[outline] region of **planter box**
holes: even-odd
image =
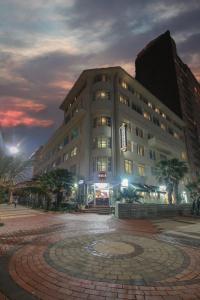
[[[191,215],[191,211],[192,205],[190,204],[171,205],[163,204],[133,204],[116,202],[115,215],[118,218],[123,219],[127,219],[148,218],[170,217],[171,217],[180,215],[185,216]]]

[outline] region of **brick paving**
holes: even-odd
[[[4,219],[5,225],[0,228],[0,300],[30,300],[39,299],[43,300],[72,299],[106,300],[110,299],[163,300],[187,300],[200,299],[200,254],[198,245],[186,244],[167,235],[163,240],[164,233],[159,231],[157,226],[151,220],[117,220],[110,216],[74,214],[35,214],[34,216],[8,219]]]

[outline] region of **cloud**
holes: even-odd
[[[45,110],[46,108],[47,107],[43,104],[34,102],[34,101],[30,99],[26,99],[14,97],[0,97],[0,101],[4,103],[4,110],[5,108],[9,108],[20,109],[27,110],[35,112],[39,112]]]
[[[51,120],[42,120],[32,117],[30,117],[27,113],[22,111],[9,110],[7,111],[0,111],[0,126],[3,127],[15,127],[23,125],[27,127],[48,127],[52,126],[54,122]]]

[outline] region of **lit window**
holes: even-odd
[[[107,137],[96,137],[94,143],[95,141],[95,147],[102,149],[105,148],[111,148],[111,138]]]
[[[151,120],[151,117],[149,113],[148,112],[144,112],[143,114],[144,118],[149,119],[147,120]]]
[[[104,116],[100,116],[100,117],[94,119],[94,125],[93,123],[94,128],[101,126],[109,126],[110,128],[111,124],[111,118],[109,117]]]
[[[78,151],[77,147],[74,147],[71,152],[71,157],[78,155],[77,154],[77,149]]]
[[[160,127],[164,130],[166,130],[166,125],[162,123],[161,122]]]
[[[123,82],[122,80],[121,85],[124,89],[127,89],[128,87],[127,83],[124,81]]]
[[[148,105],[151,109],[153,107],[151,103],[149,102],[148,101]]]
[[[179,135],[175,132],[174,133],[174,137],[177,139],[179,139]]]
[[[186,160],[187,158],[186,153],[184,152],[181,153],[181,158],[182,160]]]
[[[160,110],[157,108],[155,108],[155,112],[159,113],[160,115]]]
[[[143,130],[137,127],[136,128],[136,135],[142,138],[143,138]]]
[[[137,154],[141,156],[144,156],[144,146],[138,145],[137,146]]]
[[[93,164],[93,171],[101,172],[101,171],[105,172],[103,171],[111,171],[111,157],[96,157],[95,159],[94,157]]]
[[[124,160],[124,169],[125,173],[130,174],[132,174],[133,170],[133,162],[130,160]]]
[[[110,93],[106,91],[102,90],[100,90],[95,93],[95,97],[94,100],[110,100]]]
[[[129,99],[127,97],[120,95],[119,99],[120,103],[124,104],[128,106],[129,106]]]
[[[144,165],[138,165],[138,172],[140,176],[145,176],[145,169]]]
[[[162,112],[162,117],[166,119],[166,115],[163,113]]]

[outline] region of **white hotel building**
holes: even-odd
[[[162,159],[175,157],[181,160],[186,160],[186,148],[184,138],[184,122],[124,70],[120,67],[92,69],[83,71],[66,97],[60,107],[64,113],[64,121],[47,143],[37,151],[34,171],[35,175],[43,173],[55,168],[65,168],[77,175],[79,186],[79,195],[86,203],[90,202],[97,205],[106,205],[111,203],[116,191],[120,186],[122,182],[128,182],[144,193],[146,201],[164,201],[164,196],[159,191],[159,186],[155,176],[155,164]],[[180,189],[184,196],[184,184],[182,183]]]

